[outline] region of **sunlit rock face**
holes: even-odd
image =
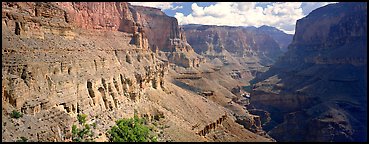
[[[165,15],[160,9],[141,6],[133,6],[123,2],[103,2],[99,3],[77,2],[73,2],[67,3],[61,2],[55,4],[65,11],[65,18],[67,22],[73,23],[76,27],[99,30],[108,30],[125,32],[134,34],[134,39],[130,42],[136,44],[139,48],[150,49],[153,51],[160,50],[168,61],[184,67],[196,67],[202,62],[202,58],[195,53],[191,46],[187,43],[185,34],[179,27],[176,18]]]
[[[256,108],[267,110],[271,115],[271,129],[268,133],[278,141],[367,141],[367,30],[367,3],[338,3],[328,5],[313,11],[307,16],[297,21],[296,29],[296,33],[287,53],[279,60],[266,72],[256,77],[252,82],[255,83],[251,99],[251,105]]]
[[[145,37],[136,38],[136,33],[120,33],[118,27],[111,27],[105,24],[109,21],[119,26],[121,19],[116,14],[122,14],[128,17],[124,11],[128,10],[127,3],[60,3],[64,5],[56,3],[2,3],[2,30],[3,41],[2,50],[2,96],[4,108],[2,113],[9,113],[11,107],[25,115],[24,121],[16,121],[25,128],[14,128],[7,118],[8,125],[3,127],[3,140],[17,139],[18,135],[31,136],[31,141],[62,141],[65,137],[60,135],[70,129],[71,124],[75,122],[76,114],[86,114],[90,117],[100,116],[102,122],[107,125],[101,127],[101,131],[107,130],[108,126],[115,122],[102,117],[115,113],[114,118],[133,116],[133,106],[128,106],[143,99],[145,90],[152,88],[162,91],[164,86],[164,75],[167,67],[155,57],[154,53],[144,46]],[[101,13],[110,11],[111,18],[99,18]],[[70,5],[74,5],[73,9],[65,11]],[[122,9],[115,11],[119,4]],[[133,39],[137,43],[130,43]]]
[[[179,66],[188,68],[191,67],[198,67],[200,63],[204,62],[201,56],[195,53],[192,47],[187,42],[185,34],[182,29],[178,26],[178,22],[176,18],[165,15],[160,9],[156,8],[147,7],[141,6],[132,6],[131,9],[137,15],[133,15],[136,23],[141,26],[144,33],[148,40],[148,45],[152,51],[158,50],[164,56],[161,58],[168,60],[169,62],[177,64]]]

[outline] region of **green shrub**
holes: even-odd
[[[20,137],[20,139],[15,142],[27,142],[28,140],[28,139],[24,137]]]
[[[113,142],[155,142],[157,141],[156,137],[150,134],[151,132],[147,125],[144,125],[144,119],[142,119],[138,118],[135,114],[134,118],[125,119],[121,119],[117,121],[116,120],[116,125],[111,128],[108,132],[109,140]]]
[[[86,119],[87,115],[85,114],[79,114],[78,113],[77,118],[80,124],[84,124],[86,121]]]
[[[96,128],[96,123],[93,123],[92,125],[95,130]]]
[[[72,125],[72,141],[75,142],[89,142],[93,141],[93,138],[94,134],[89,124],[86,124],[86,119],[87,115],[83,114],[78,114],[77,117],[78,120],[81,128],[80,130],[77,126],[78,125]],[[91,125],[95,128],[96,127],[96,123],[95,123]]]
[[[13,110],[11,114],[10,113],[11,118],[16,118],[17,119],[23,116],[23,114],[15,110]]]

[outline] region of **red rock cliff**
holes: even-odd
[[[127,26],[134,26],[132,25],[127,25],[127,21],[133,21],[132,14],[128,8],[129,4],[125,2],[92,2],[94,3],[88,2],[58,2],[54,4],[59,6],[66,11],[67,15],[66,17],[68,22],[70,22],[81,28],[94,29],[105,29],[116,30],[129,31]]]
[[[150,46],[153,51],[156,46],[161,50],[164,51],[168,51],[170,52],[175,50],[173,45],[171,41],[175,39],[181,39],[181,35],[177,20],[176,18],[165,15],[160,9],[147,7],[138,6],[134,6],[134,10],[137,11],[140,16],[141,17],[137,19],[137,22],[141,24],[143,26],[143,30],[147,33],[147,36],[149,40]],[[185,38],[183,40],[186,42]]]
[[[176,39],[180,39],[185,41],[185,39],[182,39],[182,35],[178,26],[178,22],[174,17],[170,17],[164,14],[160,9],[148,7],[138,6],[132,6],[125,2],[96,2],[92,3],[86,2],[59,2],[55,4],[66,11],[66,20],[72,23],[76,26],[82,28],[92,29],[115,30],[131,33],[134,33],[139,31],[143,33],[148,39],[149,45],[153,51],[157,47],[163,51],[174,51],[174,47],[171,40]]]

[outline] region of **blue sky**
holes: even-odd
[[[332,2],[129,2],[133,5],[139,5],[159,8],[169,16],[176,17],[180,25],[187,24],[196,24],[217,25],[240,26],[254,26],[258,27],[264,25],[273,26],[287,33],[292,34],[294,33],[296,20],[300,19],[308,14],[313,10],[331,3]]]
[[[177,10],[167,9],[163,10],[163,12],[164,12],[169,16],[170,16],[174,17],[176,12],[180,12],[186,15],[188,15],[192,13],[191,4],[192,6],[193,2],[185,2],[181,3],[174,3],[173,5],[174,7],[181,6],[184,8],[176,9]],[[200,6],[206,7],[209,6],[213,4],[215,4],[215,2],[198,2],[196,3]]]

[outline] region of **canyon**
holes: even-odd
[[[179,27],[176,19],[168,16],[158,9],[146,7],[134,6],[124,2],[91,3],[67,2],[48,3],[38,2],[2,2],[2,71],[2,141],[15,141],[23,137],[31,141],[68,141],[71,137],[71,126],[78,123],[76,115],[87,114],[87,123],[96,123],[96,141],[108,141],[106,132],[114,123],[116,119],[133,117],[135,114],[141,117],[146,117],[151,121],[160,114],[165,118],[160,120],[161,128],[157,128],[158,141],[276,141],[266,135],[262,135],[252,132],[237,123],[232,110],[217,104],[221,102],[227,103],[235,96],[228,89],[235,87],[236,81],[227,81],[232,77],[227,74],[215,73],[214,67],[205,61],[204,57],[196,53],[187,42],[184,31]],[[192,80],[199,83],[206,82],[213,83],[210,78],[213,74],[222,76],[228,83],[228,88],[216,83],[214,88],[220,89],[215,91],[222,101],[214,101],[203,97],[186,85],[186,81]],[[11,114],[15,109],[24,115],[20,119],[11,118]],[[250,118],[247,124],[251,126],[258,122]],[[241,106],[233,104],[245,114],[249,114]],[[212,131],[207,130],[214,121],[218,121],[218,125],[211,127]],[[200,136],[198,132],[204,129],[208,133]],[[200,86],[199,90],[209,90]],[[198,78],[192,79],[198,74]]]
[[[297,21],[296,30],[293,40],[284,56],[280,59],[267,71],[257,76],[252,80],[254,91],[251,93],[250,108],[262,109],[270,112],[271,120],[264,128],[269,134],[278,141],[367,141],[367,30],[367,7],[366,3],[339,3],[325,6],[315,10],[305,17]]]
[[[269,66],[273,64],[284,53],[281,49],[287,49],[284,47],[292,41],[292,36],[285,33],[274,28],[266,26],[262,26],[258,28],[254,27],[236,27],[226,26],[204,25],[198,25],[192,24],[190,25],[184,25],[183,28],[187,37],[188,42],[196,52],[202,55],[207,61],[216,66],[220,66],[224,69],[228,69],[228,72],[234,74],[233,78],[245,80],[246,83],[258,74],[267,70]]]
[[[213,55],[214,59],[217,55],[220,60],[225,59],[219,56],[223,55],[226,56],[229,52],[232,57],[241,58],[245,58],[236,60],[242,62],[246,61],[251,63],[252,62],[258,63],[262,65],[270,65],[276,61],[278,57],[284,53],[281,50],[280,44],[282,45],[286,43],[278,43],[271,35],[273,34],[262,29],[267,26],[263,26],[259,28],[245,27],[216,26],[208,25],[184,25],[183,28],[186,34],[188,42],[194,49],[199,54],[203,53],[209,56]],[[286,39],[287,43],[292,42]]]
[[[2,2],[2,141],[15,141],[23,137],[34,142],[52,141],[59,142],[71,140],[72,125],[78,123],[77,114],[87,114],[87,123],[96,125],[94,141],[109,142],[107,132],[120,118],[130,118],[136,115],[148,119],[147,123],[158,124],[152,131],[157,134],[159,142],[182,141],[204,142],[226,142],[325,141],[366,141],[367,83],[366,66],[367,10],[366,3],[345,3],[331,4],[315,10],[297,22],[295,35],[287,34],[273,27],[268,26],[252,27],[239,27],[191,24],[187,25],[179,25],[177,19],[166,15],[161,9],[149,7],[132,5],[126,2]],[[21,112],[23,117],[16,119],[11,116],[13,110]]]

